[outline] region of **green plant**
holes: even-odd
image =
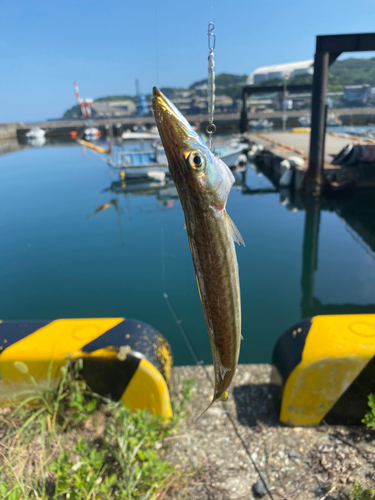
[[[368,397],[368,405],[370,409],[365,415],[362,421],[367,427],[375,427],[375,395],[371,393]]]
[[[192,377],[182,380],[182,386],[179,393],[174,392],[172,402],[171,400],[174,418],[176,422],[186,417],[188,414],[186,407],[187,403],[189,402],[193,395],[193,388],[195,384],[195,379]]]
[[[120,402],[114,402],[93,393],[80,376],[81,361],[73,363],[69,362],[62,368],[60,383],[54,387],[49,378],[46,389],[42,390],[29,373],[27,365],[17,361],[15,365],[23,374],[27,374],[34,389],[23,393],[23,398],[7,411],[0,413],[0,498],[12,500],[106,500],[125,499],[154,500],[162,489],[178,483],[179,477],[166,457],[165,438],[175,432],[177,424],[186,414],[186,404],[192,393],[193,380],[184,381],[181,393],[176,396],[174,418],[167,420],[156,417],[144,410],[132,413]]]
[[[353,486],[353,490],[349,493],[349,497],[353,499],[354,500],[371,500],[375,499],[375,491],[374,489],[370,490],[366,489],[365,491],[358,482],[355,482]]]

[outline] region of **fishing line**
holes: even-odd
[[[188,334],[182,326],[182,322],[179,318],[169,299],[169,297],[166,291],[166,274],[165,257],[164,234],[164,230],[162,227],[161,232],[161,241],[162,263],[162,294],[175,322],[185,343],[188,348],[191,355],[196,364],[197,365],[202,367],[208,380],[214,389],[214,383],[204,362],[199,359]],[[271,500],[275,500],[274,499],[264,479],[264,478],[252,457],[249,449],[245,442],[235,421],[229,411],[226,407],[224,402],[221,402],[224,414],[226,415],[242,445],[247,455],[269,496]]]
[[[157,0],[155,0],[155,38],[156,58],[156,75],[157,87],[159,87],[159,72],[158,53],[158,32],[157,13]]]
[[[182,320],[180,320],[175,311],[169,299],[169,297],[166,291],[166,273],[165,258],[164,235],[164,230],[162,227],[161,232],[161,241],[162,263],[162,294],[168,307],[184,341],[187,346],[192,357],[196,364],[204,366],[202,361],[198,359],[196,352],[189,338],[182,325]]]

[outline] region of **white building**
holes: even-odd
[[[294,76],[298,74],[306,73],[313,74],[313,60],[308,60],[304,61],[298,62],[258,68],[250,74],[245,83],[248,85],[256,84],[270,79],[277,78],[281,78]]]

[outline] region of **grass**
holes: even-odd
[[[371,393],[368,397],[368,405],[370,409],[365,415],[363,420],[361,421],[368,427],[370,427],[375,428],[375,395]]]
[[[63,367],[61,380],[57,388],[40,389],[33,378],[29,375],[34,390],[24,393],[21,401],[1,411],[0,418],[0,498],[11,500],[102,500],[127,499],[154,500],[165,496],[163,492],[179,479],[178,474],[165,455],[166,447],[165,439],[175,432],[179,421],[186,416],[186,404],[191,396],[193,383],[191,379],[185,381],[181,393],[173,398],[174,417],[168,421],[152,415],[147,411],[129,412],[121,402],[113,402],[92,392],[80,376],[81,361]],[[28,367],[19,361],[15,366],[23,373],[28,375]]]
[[[349,497],[353,500],[375,500],[375,489],[365,489],[356,481],[353,486],[353,490],[349,493]],[[371,428],[375,428],[375,395],[371,393],[368,397],[368,401],[369,411],[365,415],[362,421],[367,427]]]
[[[374,500],[375,498],[375,489],[371,489],[371,490],[368,489],[364,490],[358,482],[354,482],[353,490],[349,493],[349,497],[353,500]]]

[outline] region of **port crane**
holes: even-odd
[[[91,104],[93,101],[92,99],[86,99],[84,100],[80,95],[78,86],[76,82],[73,83],[77,103],[80,107],[82,116],[84,118],[90,118],[92,117]]]

